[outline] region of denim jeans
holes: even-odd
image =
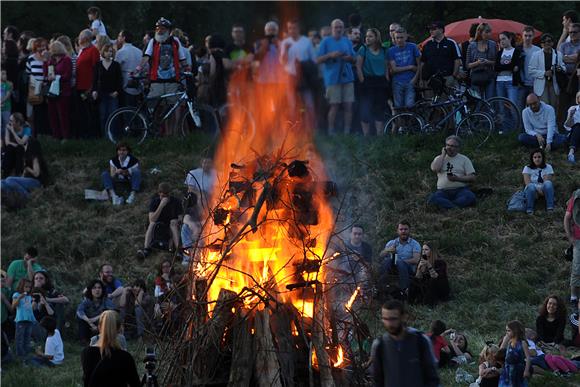
[[[99,110],[101,129],[101,133],[105,136],[107,135],[106,130],[106,123],[110,114],[118,108],[118,98],[110,96],[108,93],[102,93],[99,95],[100,101],[99,106]]]
[[[114,189],[114,182],[121,182],[127,180],[122,180],[116,177],[112,178],[109,171],[104,171],[101,176],[104,188],[108,190]],[[137,192],[140,190],[141,180],[141,173],[139,168],[133,170],[129,180],[131,184],[131,190]]]
[[[16,323],[15,339],[16,353],[16,357],[25,357],[29,355],[30,349],[30,343],[32,331],[33,321],[21,321]]]
[[[401,82],[393,81],[392,85],[393,91],[394,104],[396,108],[407,107],[412,107],[415,102],[415,92],[413,84],[410,81],[402,83]]]
[[[524,191],[526,196],[526,209],[528,213],[533,212],[536,198],[538,197],[538,194],[535,183],[531,183],[526,186]],[[546,179],[542,186],[542,190],[544,194],[546,203],[546,209],[554,209],[554,189],[552,181]]]
[[[188,248],[193,246],[193,233],[191,229],[187,224],[183,223],[181,227],[181,235],[182,245],[184,248]]]
[[[519,95],[519,86],[512,86],[512,81],[496,81],[496,96],[501,97],[508,98],[512,102],[513,102],[516,107],[519,107],[519,103],[518,99]]]
[[[463,208],[475,204],[476,199],[475,194],[466,187],[460,187],[462,188],[448,189],[441,189],[432,194],[429,199],[429,203],[436,206],[447,209],[456,208]]]
[[[538,148],[539,146],[536,136],[533,136],[526,133],[520,133],[518,137],[518,141],[527,147]],[[562,145],[566,142],[567,136],[562,134],[556,133],[558,134],[554,134],[553,141],[551,144],[552,150]],[[547,135],[543,135],[544,139],[546,139]]]
[[[525,104],[526,99],[529,94],[533,93],[533,85],[527,86],[529,85],[524,85],[519,87],[519,93],[518,102],[517,106],[520,112],[526,107],[526,102]]]
[[[405,261],[401,259],[397,259],[395,264],[398,270],[399,276],[399,287],[403,290],[409,288],[410,284],[410,277],[414,270],[412,266]],[[382,277],[386,276],[388,272],[392,267],[393,261],[391,257],[387,257],[383,263],[381,269]]]
[[[38,180],[34,178],[24,177],[18,177],[12,176],[7,178],[0,181],[0,189],[4,192],[18,192],[26,198],[28,198],[32,190],[41,186],[41,184]]]
[[[495,80],[491,80],[488,85],[484,87],[478,86],[473,86],[472,84],[472,88],[477,92],[478,92],[481,97],[485,99],[489,99],[495,96]]]

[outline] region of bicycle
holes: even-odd
[[[477,143],[477,148],[484,144],[494,130],[494,121],[487,112],[472,112],[464,100],[465,94],[469,92],[466,89],[458,98],[454,97],[446,101],[439,103],[432,103],[431,107],[445,107],[449,106],[453,109],[433,124],[425,122],[425,119],[420,115],[412,111],[407,111],[399,113],[392,117],[385,125],[384,133],[403,134],[424,134],[436,132],[445,129],[450,120],[456,120],[459,116],[462,119],[457,123],[456,134],[461,137],[468,138]]]
[[[195,86],[192,72],[183,73],[185,80],[185,91],[182,85],[179,91],[154,97],[144,97],[138,107],[125,107],[115,110],[107,120],[106,127],[108,137],[114,144],[122,141],[142,143],[151,131],[154,136],[159,136],[159,128],[170,116],[184,105],[186,110],[180,121],[179,129],[182,136],[187,136],[193,133],[205,133],[213,137],[217,137],[222,129],[228,122],[228,116],[219,110],[205,104],[199,104],[195,97]],[[240,106],[231,106],[227,104],[221,109],[227,109],[229,116],[242,121],[243,132],[239,135],[253,136],[255,132],[255,124],[251,115],[246,109]],[[163,101],[176,98],[175,102],[170,103],[168,107],[164,107],[165,113],[158,113]],[[133,80],[138,82],[143,93],[143,85],[142,80],[146,77],[136,76]]]

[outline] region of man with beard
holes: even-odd
[[[158,97],[165,94],[176,93],[178,90],[183,71],[188,71],[185,53],[178,38],[170,35],[172,27],[172,23],[163,17],[156,22],[155,37],[149,41],[140,64],[135,70],[139,73],[148,62],[149,66],[149,78],[151,83],[148,97]],[[171,128],[175,128],[178,121],[178,113],[171,116],[174,125],[170,122],[168,126]],[[178,97],[166,98],[166,103],[174,103]]]
[[[413,328],[406,327],[407,313],[404,306],[401,302],[394,300],[388,302],[382,306],[381,313],[382,322],[387,332],[373,342],[371,352],[372,370],[375,387],[400,387],[439,386],[440,380],[437,371],[435,359],[429,338]]]
[[[121,281],[113,275],[113,269],[110,264],[106,263],[106,264],[101,265],[99,272],[99,278],[105,286],[103,290],[104,294],[112,301],[113,301],[117,307],[119,304],[119,299],[123,293],[124,289]]]

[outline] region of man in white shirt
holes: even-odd
[[[447,138],[441,154],[435,157],[431,165],[431,170],[438,175],[437,184],[437,191],[430,196],[429,203],[444,209],[461,208],[474,205],[476,200],[475,194],[469,188],[469,183],[473,183],[476,179],[475,170],[471,161],[467,156],[459,153],[460,143],[460,137],[453,135]]]
[[[305,36],[300,34],[300,23],[296,20],[292,20],[287,23],[287,27],[288,37],[281,42],[280,61],[285,70],[294,81],[297,92],[300,96],[302,105],[306,112],[311,113],[314,111],[313,89],[317,78],[316,54],[311,41]],[[288,93],[288,100],[291,112],[296,112],[296,101],[294,93]],[[313,115],[309,118],[313,119]]]
[[[538,148],[539,147],[544,149],[548,152],[553,148],[557,147],[564,144],[566,140],[566,136],[558,133],[556,122],[556,115],[553,107],[541,101],[537,95],[533,93],[527,96],[526,102],[527,106],[522,112],[522,118],[525,133],[520,133],[517,140],[522,144],[528,147]]]
[[[136,96],[139,94],[139,90],[128,86],[130,75],[140,63],[142,58],[142,51],[133,45],[133,34],[129,31],[125,30],[121,30],[118,35],[117,40],[117,46],[119,49],[116,54],[115,61],[119,62],[121,66],[123,78],[123,92],[121,100],[122,106],[137,106]]]
[[[198,200],[202,203],[206,203],[210,199],[210,195],[215,185],[217,179],[215,170],[211,159],[207,157],[204,157],[201,162],[201,167],[189,171],[184,182],[188,189],[188,192],[192,192],[198,195]]]
[[[525,26],[522,31],[523,43],[521,48],[524,56],[524,65],[521,70],[521,75],[522,85],[520,85],[520,95],[518,108],[522,111],[525,107],[525,100],[528,95],[533,92],[533,85],[534,81],[528,69],[533,54],[541,50],[540,47],[533,45],[533,41],[535,30],[532,26]]]

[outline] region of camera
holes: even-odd
[[[39,303],[40,301],[40,293],[33,293],[33,298],[36,303]]]
[[[146,353],[143,362],[145,365],[145,369],[150,372],[154,370],[156,367],[157,359],[154,348],[149,347],[147,348],[146,349]]]

